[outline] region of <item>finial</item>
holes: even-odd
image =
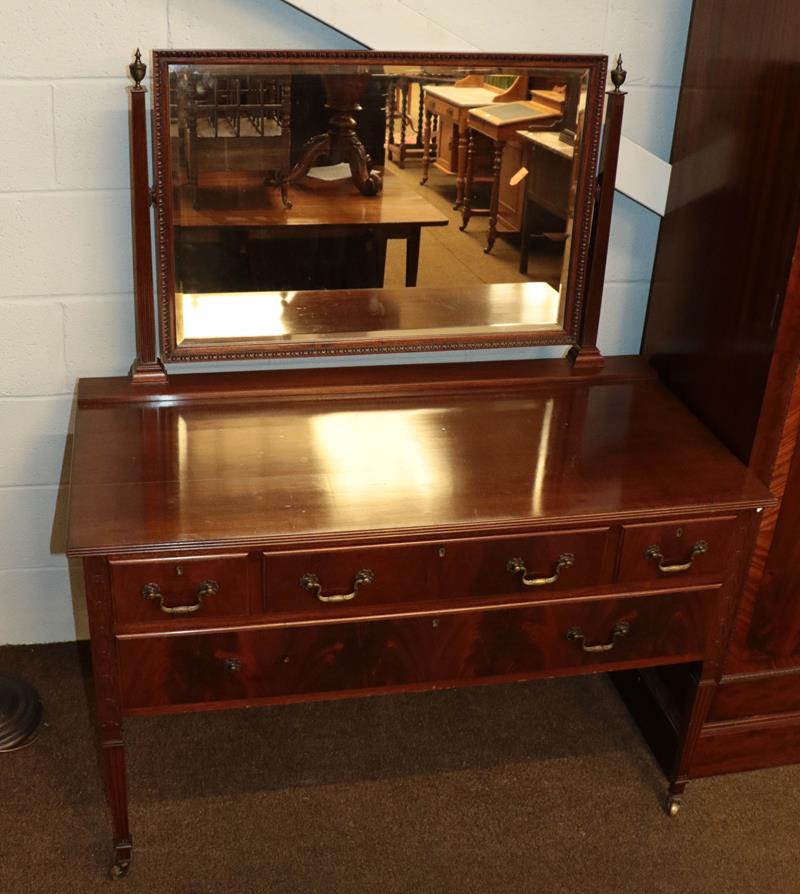
[[[141,83],[145,76],[147,68],[145,64],[142,61],[140,51],[138,47],[135,52],[135,59],[129,66],[129,70],[132,78],[133,78],[136,88],[140,88]]]
[[[627,71],[622,66],[622,54],[620,53],[617,58],[616,66],[610,73],[611,80],[614,85],[614,92],[619,93],[621,88],[625,81],[627,76]]]

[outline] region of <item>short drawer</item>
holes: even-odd
[[[619,577],[620,581],[645,582],[673,580],[677,582],[710,575],[721,579],[729,569],[735,534],[735,517],[726,517],[685,521],[679,520],[640,525],[624,526],[620,558]]]
[[[428,112],[438,115],[444,115],[450,117],[454,117],[454,107],[447,102],[436,97],[426,94],[425,107]]]
[[[237,703],[325,694],[409,687],[419,689],[470,682],[508,680],[702,659],[708,649],[710,622],[715,613],[719,588],[709,587],[690,591],[564,602],[522,607],[456,611],[394,619],[295,625],[224,632],[118,638],[118,654],[123,705],[128,710],[230,701]]]
[[[264,553],[265,608],[267,612],[298,612],[324,618],[335,618],[346,612],[379,610],[391,605],[410,606],[427,603],[439,597],[437,562],[441,562],[436,543],[417,543],[362,547]]]
[[[249,596],[248,575],[248,557],[245,553],[215,557],[158,559],[154,560],[120,559],[110,560],[111,580],[115,619],[117,623],[156,621],[172,623],[182,620],[240,615],[248,613]]]
[[[443,596],[450,598],[467,595],[473,598],[482,598],[500,595],[522,595],[533,600],[555,594],[569,594],[577,590],[607,585],[612,580],[614,567],[614,548],[608,527],[540,534],[455,540],[445,542],[442,546],[444,554],[442,581]]]

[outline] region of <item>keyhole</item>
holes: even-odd
[[[180,576],[184,574],[184,570],[183,566],[177,566],[176,569],[176,574]]]
[[[676,535],[677,539],[682,537],[684,533],[684,529],[680,526],[676,531]]]

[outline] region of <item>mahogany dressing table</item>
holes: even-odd
[[[669,778],[668,810],[676,813],[699,729],[705,717],[760,511],[774,502],[765,487],[670,394],[640,357],[602,359],[595,345],[623,93],[608,96],[602,189],[596,191],[605,57],[446,56],[356,53],[179,53],[155,53],[154,97],[158,298],[158,333],[150,274],[150,216],[141,63],[130,92],[138,353],[129,378],[80,380],[70,487],[68,555],[82,559],[90,622],[99,738],[113,825],[114,878],[126,875],[131,859],[123,721],[141,714],[205,710],[691,663],[697,669]],[[341,307],[347,324],[293,329],[286,321],[295,293],[272,294],[267,281],[236,333],[186,340],[177,325],[183,297],[174,276],[175,183],[168,148],[170,77],[187,65],[212,75],[218,60],[288,75],[352,66],[440,69],[441,76],[570,68],[582,72],[587,113],[574,150],[579,154],[559,291],[531,279],[484,288],[429,287],[431,316],[418,300],[409,319],[400,289],[390,303],[383,290],[312,292],[303,299],[329,321]],[[571,344],[569,358],[553,360],[190,374],[167,374],[162,361],[393,352],[478,345]],[[505,323],[478,332],[476,307],[488,307],[507,290]],[[355,300],[381,309],[360,318],[346,310]],[[213,296],[235,314],[242,296]],[[394,328],[377,329],[388,306],[394,308]]]

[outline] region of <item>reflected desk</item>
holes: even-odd
[[[125,717],[445,687],[688,663],[698,668],[670,777],[673,810],[707,708],[760,508],[774,503],[767,490],[659,382],[639,358],[610,358],[602,373],[583,377],[558,361],[295,371],[174,376],[167,385],[131,385],[124,378],[80,381],[70,486],[68,556],[83,559],[102,757],[112,812],[117,874],[125,874],[131,854],[122,722]]]
[[[437,131],[434,166],[446,173],[456,175],[456,196],[454,208],[460,208],[464,200],[467,164],[467,122],[470,109],[494,103],[503,103],[525,98],[527,78],[518,76],[505,91],[486,83],[480,76],[470,76],[450,85],[424,85],[425,122],[424,126],[422,183],[427,182],[431,157],[432,129],[435,118]]]
[[[570,228],[569,223],[576,177],[574,172],[575,156],[575,147],[562,139],[559,131],[534,131],[518,130],[517,135],[522,144],[522,164],[528,171],[525,181],[520,244],[520,272],[526,275],[528,267],[530,239],[532,235],[543,236],[552,240],[566,239]],[[560,228],[555,232],[545,231],[545,225],[539,225],[530,207],[541,209],[560,221]],[[535,222],[537,226],[536,232],[532,233]]]
[[[475,133],[491,140],[493,148],[490,206],[484,212],[490,217],[485,253],[491,252],[498,232],[517,233],[521,226],[524,188],[515,176],[522,168],[523,142],[519,136],[520,128],[525,127],[542,129],[551,128],[562,118],[562,111],[535,101],[521,101],[497,106],[489,106],[470,110],[467,123],[469,130],[466,181],[461,230],[465,230],[472,215],[476,213],[472,206],[472,194],[475,171]],[[567,183],[567,197],[570,191]]]
[[[377,282],[370,285],[382,287],[387,239],[402,239],[406,241],[406,286],[416,286],[418,272],[421,229],[427,226],[446,226],[449,219],[416,192],[402,185],[397,178],[385,171],[383,192],[376,196],[363,196],[349,178],[334,182],[326,182],[307,177],[292,187],[292,208],[285,208],[275,191],[262,188],[255,190],[228,188],[214,188],[214,183],[199,191],[184,183],[175,189],[173,219],[179,238],[203,238],[222,229],[237,228],[246,230],[248,237],[255,240],[288,239],[327,239],[355,237],[367,237],[376,255]],[[223,182],[230,183],[232,178],[228,177]]]

